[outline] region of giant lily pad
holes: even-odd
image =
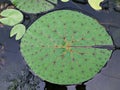
[[[25,12],[32,13],[38,13],[47,11],[53,9],[55,4],[57,4],[57,0],[11,0],[11,1],[16,7]]]
[[[33,72],[44,80],[54,83],[59,84],[65,85],[72,84],[77,84],[81,83],[90,79],[96,75],[106,63],[111,55],[111,51],[106,49],[94,48],[91,46],[100,45],[111,45],[112,41],[110,37],[107,33],[104,27],[99,24],[96,20],[79,12],[75,11],[67,10],[58,10],[60,11],[55,11],[47,14],[38,19],[38,20],[31,25],[24,36],[23,36],[20,47],[21,47],[21,52],[25,60]]]

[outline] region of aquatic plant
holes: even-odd
[[[60,0],[63,2],[68,2],[70,0]]]
[[[51,12],[41,17],[32,24],[28,29],[24,35],[21,41],[20,47],[21,49],[20,50],[26,62],[34,73],[42,79],[53,83],[65,85],[72,84],[79,84],[92,78],[97,74],[106,63],[111,55],[111,51],[106,49],[95,48],[94,46],[101,45],[111,45],[112,41],[110,37],[103,26],[102,26],[94,19],[80,12],[69,10],[61,10],[57,11]]]
[[[0,14],[2,17],[1,19],[0,17],[0,22],[6,25],[13,26],[19,23],[23,20],[23,15],[20,11],[13,9],[7,9],[3,10]]]
[[[54,8],[57,3],[57,0],[21,0],[23,1],[19,0],[11,0],[12,3],[19,9],[25,12],[30,13],[36,13],[45,12]]]
[[[15,35],[16,35],[16,40],[19,40],[21,37],[22,39],[22,37],[24,34],[26,29],[24,25],[23,24],[19,24],[23,19],[23,15],[20,11],[13,9],[6,9],[4,10],[0,13],[0,14],[2,18],[0,18],[0,22],[4,24],[4,25],[13,26],[12,30],[11,28],[10,37],[11,37]]]
[[[15,39],[17,40],[21,39],[24,34],[26,30],[26,27],[22,24],[18,24],[16,25],[15,25],[12,29],[10,33],[10,37],[14,37],[12,36],[16,35]]]
[[[104,0],[88,0],[88,2],[93,9],[97,10],[101,10],[101,8],[100,3]]]

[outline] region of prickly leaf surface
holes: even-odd
[[[90,46],[99,45],[111,45],[112,41],[110,37],[107,33],[105,29],[95,20],[90,17],[83,14],[79,12],[68,10],[58,10],[60,11],[55,11],[47,14],[43,16],[40,18],[30,26],[23,38],[21,42],[21,52],[27,63],[32,70],[33,72],[44,80],[48,81],[53,83],[66,85],[71,84],[76,84],[81,83],[90,79],[96,75],[106,63],[109,58],[111,54],[111,52],[106,49],[93,48]]]

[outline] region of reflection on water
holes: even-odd
[[[97,74],[94,78],[89,81],[82,84],[83,85],[64,86],[53,84],[46,82],[43,81],[39,78],[35,76],[29,72],[23,59],[19,51],[20,48],[19,47],[20,41],[16,41],[15,42],[14,37],[10,39],[9,36],[10,27],[4,26],[6,27],[0,28],[0,45],[3,45],[4,46],[4,50],[0,51],[0,90],[8,90],[119,90],[120,78],[120,58],[119,60],[120,54],[120,25],[120,13],[113,10],[112,7],[108,8],[108,10],[105,10],[97,12],[90,8],[88,4],[76,4],[72,2],[66,4],[62,3],[58,3],[61,4],[57,6],[56,9],[63,9],[67,8],[74,9],[81,11],[86,14],[92,16],[97,19],[98,19],[100,23],[104,25],[109,33],[111,35],[114,42],[115,47],[116,45],[116,49],[113,53],[110,59],[106,65],[99,74]],[[39,17],[40,17],[40,14],[39,14],[35,15],[27,15],[26,13],[24,23],[27,27],[30,26],[33,21]],[[1,58],[4,58],[4,62],[3,60],[1,62]],[[75,1],[79,1],[81,0],[77,0]],[[110,2],[110,6],[112,6],[111,4]],[[45,13],[43,13],[41,14],[42,15]]]
[[[120,78],[120,68],[119,70],[120,66],[120,50],[115,50],[112,55],[111,58],[107,64],[106,67],[103,68],[101,72],[102,73],[100,73],[93,78],[93,79],[86,83],[85,82],[86,88],[88,90],[119,90]]]

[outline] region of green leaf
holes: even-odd
[[[60,10],[52,12],[51,12],[41,17],[32,24],[27,31],[23,37],[21,41],[20,48],[20,50],[26,62],[34,73],[44,80],[48,81],[52,83],[60,84],[64,85],[73,84],[79,84],[92,78],[97,74],[106,63],[110,57],[112,51],[110,50],[98,48],[94,48],[91,46],[100,45],[102,48],[102,45],[112,45],[112,40],[111,38],[106,31],[104,27],[99,24],[96,20],[82,13],[76,11],[66,10]]]
[[[101,9],[100,4],[103,0],[88,0],[88,2],[92,8],[96,10],[100,10]]]
[[[6,25],[13,26],[19,23],[23,20],[23,15],[20,11],[13,9],[5,9],[7,10],[3,10],[0,14],[3,18],[0,19],[0,22]]]
[[[15,34],[16,36],[15,40],[16,39],[17,40],[21,39],[24,34],[26,30],[25,26],[22,24],[19,24],[15,25],[12,29],[10,33],[10,37],[14,36]]]
[[[68,2],[70,0],[60,0],[63,2]]]
[[[45,12],[54,8],[58,1],[59,0],[11,0],[12,3],[18,8],[24,12],[31,13],[38,13]]]

